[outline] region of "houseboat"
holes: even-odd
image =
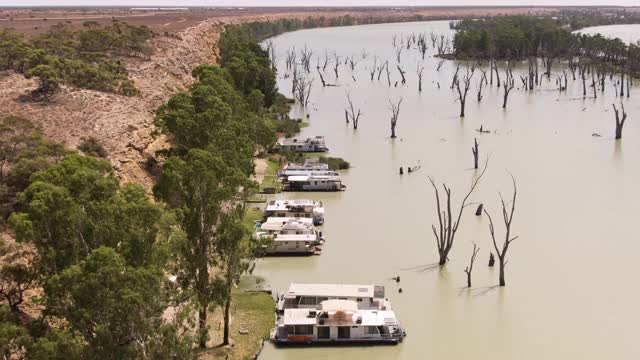
[[[268,218],[266,222],[262,223],[256,231],[255,236],[259,238],[269,238],[273,241],[265,248],[265,253],[269,255],[318,255],[322,252],[320,246],[325,242],[322,233],[316,230],[313,224],[313,220],[309,218]]]
[[[313,225],[320,225],[324,223],[324,210],[322,202],[305,199],[298,199],[294,200],[271,200],[264,209],[264,217],[265,221],[271,217],[288,217],[311,218],[313,221]]]
[[[347,187],[342,184],[340,176],[330,175],[301,175],[299,176],[289,176],[283,187],[283,191],[344,191]]]
[[[382,311],[391,310],[391,304],[385,297],[385,290],[384,286],[378,285],[338,284],[316,284],[292,283],[286,293],[279,294],[277,300],[277,310],[279,314],[283,314],[286,309],[298,309],[302,308],[311,309],[319,309],[323,301],[330,300],[348,300],[353,301],[357,304],[359,309],[368,310],[380,310]]]
[[[404,339],[405,333],[392,310],[380,310],[360,309],[356,300],[326,300],[321,303],[318,309],[301,308],[285,309],[284,314],[276,321],[276,326],[271,333],[271,340],[278,344],[304,344],[323,343],[327,344],[348,343],[384,343],[397,344]]]
[[[281,139],[276,146],[279,151],[294,152],[325,152],[330,151],[325,144],[325,140],[323,136],[317,136],[313,138],[308,138],[304,140],[300,139]]]

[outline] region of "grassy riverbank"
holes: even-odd
[[[275,319],[275,302],[271,295],[261,292],[246,292],[236,288],[233,292],[233,301],[231,309],[232,319],[230,326],[232,345],[211,347],[197,354],[198,359],[253,359],[260,349],[263,341],[268,340],[269,332],[274,325]],[[222,309],[217,308],[210,316],[209,324],[212,344],[221,344],[223,332]]]

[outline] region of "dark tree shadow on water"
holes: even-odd
[[[399,270],[404,271],[413,271],[421,273],[430,272],[440,268],[440,265],[437,263],[433,263],[431,264],[421,265],[408,268],[402,268]]]
[[[474,288],[462,287],[459,289],[458,296],[466,295],[470,295],[473,297],[477,297],[486,295],[500,287],[497,285],[493,285],[493,286],[489,286]]]

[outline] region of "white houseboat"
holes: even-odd
[[[340,176],[330,175],[302,175],[300,176],[289,176],[283,187],[283,191],[342,191],[346,189],[346,186],[342,184]]]
[[[270,200],[265,209],[264,214],[265,220],[271,217],[290,217],[311,218],[314,225],[320,225],[324,223],[324,210],[322,202],[305,199],[298,199],[294,200]]]
[[[320,246],[325,242],[321,232],[317,231],[313,224],[313,220],[309,218],[272,218],[267,219],[257,230],[255,235],[259,238],[271,237],[272,243],[267,246],[265,250],[266,254],[273,255],[316,255],[321,253]]]
[[[325,140],[323,136],[317,136],[313,138],[308,138],[304,140],[300,139],[281,139],[278,143],[276,147],[279,151],[304,152],[325,152],[330,151],[325,144]]]
[[[284,314],[280,317],[271,333],[271,338],[275,343],[282,344],[344,343],[386,343],[397,344],[403,340],[405,333],[392,310],[380,310],[360,309],[356,301],[348,300],[326,300],[321,303],[319,309],[298,308],[294,309],[285,309]]]
[[[391,304],[385,297],[385,290],[384,286],[378,285],[338,284],[318,284],[292,283],[286,293],[278,294],[277,305],[278,313],[282,314],[287,309],[297,309],[301,308],[314,309],[319,309],[322,303],[327,300],[348,300],[353,301],[357,304],[359,309],[378,310],[391,310]]]

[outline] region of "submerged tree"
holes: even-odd
[[[619,111],[616,107],[615,104],[612,104],[614,110],[616,123],[615,124],[615,138],[616,140],[621,139],[622,135],[623,127],[625,123],[627,118],[627,114],[625,110],[624,106],[621,102],[622,117],[620,117]]]
[[[422,90],[423,76],[424,68],[421,64],[417,67],[418,85],[418,89],[420,93]]]
[[[471,204],[468,202],[471,195],[477,187],[485,173],[488,165],[487,161],[482,171],[473,181],[469,189],[463,198],[456,215],[453,214],[451,188],[443,183],[442,185],[446,198],[441,201],[439,190],[433,178],[429,177],[431,183],[435,193],[438,216],[438,227],[432,224],[432,229],[436,240],[439,257],[439,265],[442,266],[448,261],[448,255],[451,250],[454,243],[456,233],[459,227],[464,209]]]
[[[347,98],[348,106],[345,110],[345,114],[346,122],[348,123],[350,119],[352,121],[354,130],[357,130],[360,116],[362,114],[360,108],[356,111],[349,93],[348,95],[347,93]]]
[[[489,228],[494,248],[498,257],[499,269],[499,286],[505,286],[505,268],[508,261],[506,260],[507,252],[511,243],[516,240],[519,236],[512,237],[511,229],[515,208],[517,194],[517,190],[515,178],[512,175],[513,189],[513,196],[508,205],[500,194],[503,219],[505,226],[505,240],[500,248],[497,243],[494,224],[488,210],[483,209],[489,220]]]
[[[391,138],[396,138],[396,134],[395,131],[399,114],[401,104],[403,100],[401,97],[396,104],[390,100],[389,99],[390,107],[391,112],[392,110],[391,125]]]
[[[479,145],[477,141],[477,138],[475,138],[474,141],[474,146],[472,147],[472,151],[474,159],[474,169],[478,169],[479,153]]]
[[[465,108],[467,95],[470,88],[471,80],[473,76],[475,71],[475,67],[471,67],[471,71],[467,68],[466,74],[463,79],[463,88],[461,88],[460,83],[460,77],[455,75],[454,83],[458,93],[458,99],[460,103],[460,117],[465,117]]]
[[[472,255],[470,259],[469,265],[465,268],[464,272],[466,273],[467,277],[467,287],[471,287],[472,286],[472,282],[471,282],[473,266],[477,255],[480,249],[474,242],[473,244],[473,250]]]
[[[502,108],[506,108],[510,92],[512,91],[515,85],[515,81],[514,80],[513,75],[510,69],[507,69],[506,76],[506,78],[503,83],[504,89],[503,104]]]

